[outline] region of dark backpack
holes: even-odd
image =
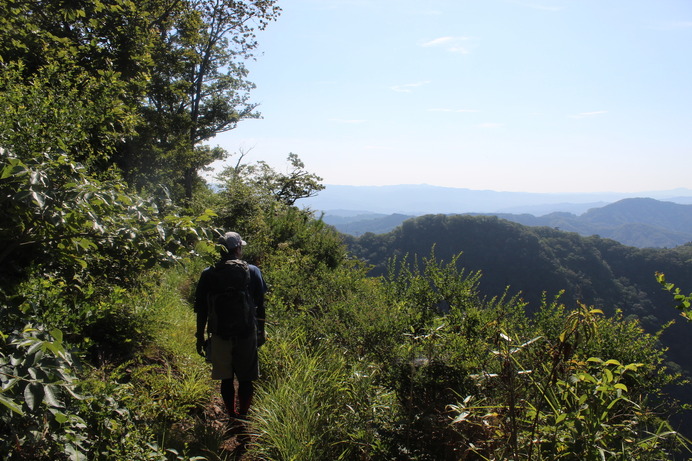
[[[255,316],[249,298],[250,271],[246,262],[241,260],[228,260],[218,264],[214,268],[215,287],[208,295],[208,331],[225,339],[233,337],[246,337],[253,333],[255,326]]]

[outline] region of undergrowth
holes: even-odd
[[[260,351],[262,377],[256,382],[256,397],[249,416],[250,441],[242,460],[314,460],[599,459],[663,459],[690,445],[666,423],[664,388],[679,381],[679,376],[665,372],[663,351],[657,348],[656,338],[620,316],[606,318],[596,309],[585,306],[569,309],[557,299],[545,302],[537,315],[529,318],[520,299],[505,296],[481,300],[476,293],[481,274],[465,272],[430,255],[424,270],[396,261],[385,278],[367,278],[362,264],[347,262],[329,268],[316,258],[286,244],[275,254],[265,254],[262,269],[272,289],[267,298],[267,341]],[[59,330],[31,329],[3,336],[3,371],[13,362],[14,381],[3,378],[1,427],[15,432],[2,446],[7,459],[214,460],[238,459],[224,433],[225,416],[219,405],[218,383],[210,379],[210,367],[194,350],[195,317],[191,305],[196,280],[209,259],[204,256],[165,270],[151,272],[134,290],[120,290],[100,299],[100,305],[116,300],[101,317],[112,323],[107,341],[93,336],[86,348],[72,356]],[[128,343],[118,354],[93,353],[120,339]],[[21,406],[11,399],[20,390],[27,398]],[[128,325],[147,334],[128,336]]]

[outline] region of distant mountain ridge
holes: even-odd
[[[540,217],[530,215],[494,214],[500,218],[530,226],[547,226],[566,231],[576,232],[584,236],[597,235],[604,238],[609,238],[626,245],[642,248],[646,247],[659,248],[678,246],[692,241],[692,205],[686,205],[646,198],[629,198],[598,208],[593,208],[579,216],[569,213],[556,212]]]
[[[317,196],[306,199],[302,199],[299,203],[312,209],[329,213],[332,209],[387,214],[420,215],[434,213],[452,214],[459,213],[512,213],[517,214],[528,213],[538,216],[560,211],[581,214],[594,207],[600,207],[627,198],[644,197],[675,202],[681,204],[692,204],[692,189],[679,189],[664,191],[645,191],[633,193],[533,193],[478,190],[422,185],[366,186],[328,185]]]
[[[643,248],[669,248],[684,244],[692,241],[692,205],[661,201],[649,198],[628,198],[600,207],[591,209],[581,215],[565,212],[555,212],[542,216],[535,216],[531,214],[489,213],[461,213],[473,215],[490,215],[528,226],[545,226],[576,233],[585,236],[597,235],[604,238],[609,238],[625,245]],[[336,227],[340,232],[356,236],[369,232],[378,234],[388,232],[414,216],[398,214],[387,215],[379,214],[361,214],[353,216],[337,216],[325,214],[324,221]]]
[[[414,216],[409,215],[397,214],[387,215],[383,214],[364,213],[350,216],[341,216],[333,214],[327,214],[323,216],[323,221],[335,227],[339,232],[355,236],[359,236],[368,232],[379,234],[388,232],[400,225],[404,221]]]

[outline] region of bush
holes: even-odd
[[[686,442],[661,416],[651,409],[647,396],[660,394],[661,376],[651,375],[650,370],[660,370],[660,354],[650,337],[617,319],[606,323],[598,317],[600,311],[583,306],[563,316],[564,307],[553,304],[539,315],[538,324],[548,325],[549,336],[536,336],[524,341],[517,336],[503,332],[494,352],[498,366],[493,371],[483,370],[477,375],[479,386],[475,393],[450,406],[455,415],[454,424],[461,434],[476,434],[465,442],[466,449],[483,457],[523,459],[661,459],[669,457],[674,450],[686,447]],[[641,363],[622,362],[615,358],[585,357],[581,354],[589,350],[608,351],[608,342],[623,343],[634,340],[643,350],[637,352],[645,360]],[[607,341],[597,334],[598,326],[611,325]],[[628,357],[629,350],[611,351],[615,357]],[[561,316],[563,322],[559,333],[555,334],[556,319]]]
[[[76,402],[82,399],[76,392],[76,360],[66,349],[62,341],[62,333],[58,330],[46,331],[41,326],[27,325],[8,334],[0,332],[0,379],[2,386],[0,396],[0,430],[4,435],[0,444],[0,453],[6,459],[79,459],[88,449],[88,438],[85,432],[85,423],[76,410]]]

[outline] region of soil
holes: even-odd
[[[254,441],[254,437],[246,433],[246,425],[238,421],[230,421],[224,404],[219,394],[212,401],[205,411],[205,418],[214,431],[220,434],[224,433],[223,440],[220,444],[217,453],[220,459],[231,461],[250,461],[253,459],[247,452],[248,446]]]

